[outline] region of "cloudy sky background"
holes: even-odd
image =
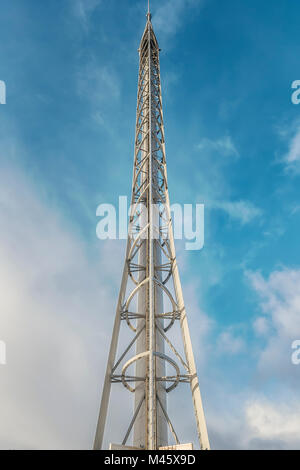
[[[7,83],[7,104],[0,107],[0,339],[7,343],[7,366],[0,366],[0,447],[21,449],[70,448],[88,449],[92,447],[124,253],[124,242],[100,242],[96,237],[96,207],[101,203],[117,203],[119,195],[129,195],[132,169],[138,59],[137,49],[145,23],[145,0],[52,0],[44,3],[33,0],[2,0],[0,15],[0,79]],[[190,322],[212,448],[300,449],[300,407],[299,402],[300,366],[291,364],[292,342],[300,337],[300,254],[299,247],[300,107],[291,103],[291,83],[300,78],[298,29],[300,6],[291,0],[273,0],[272,4],[255,0],[152,0],[153,23],[162,50],[161,65],[170,196],[172,203],[205,203],[205,248],[199,252],[187,252],[178,244],[183,289]],[[120,413],[128,396],[120,390],[111,422],[113,440],[122,439],[127,419]],[[188,423],[179,433],[184,441],[193,435]],[[184,406],[189,395],[181,394],[176,397]]]

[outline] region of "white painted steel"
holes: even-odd
[[[134,163],[130,221],[125,263],[103,390],[94,448],[101,450],[108,408],[111,384],[115,382],[122,384],[134,394],[134,411],[124,440],[124,444],[133,429],[133,448],[154,450],[160,448],[179,449],[180,443],[167,411],[167,393],[184,382],[190,382],[197,428],[201,449],[210,449],[202,402],[176,258],[167,181],[165,143],[160,77],[159,48],[152,26],[150,12],[148,11],[146,25],[139,49],[140,59],[138,89]],[[185,358],[181,356],[168,338],[167,333],[178,321],[180,322]],[[133,329],[133,337],[125,351],[119,351],[116,358],[121,322]],[[166,362],[170,363],[175,370],[175,376],[166,376]],[[175,438],[176,445],[172,446],[169,440],[168,427]],[[164,311],[164,299],[168,300],[172,311]],[[173,358],[165,355],[165,345],[173,354]],[[130,375],[129,369],[135,365],[134,375]],[[147,208],[141,212],[141,202]],[[157,204],[158,210],[154,209],[153,204]],[[134,344],[135,352],[130,352]]]

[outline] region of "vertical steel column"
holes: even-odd
[[[148,401],[147,432],[147,448],[150,450],[156,449],[156,394],[155,361],[154,353],[156,349],[155,332],[154,296],[154,288],[153,284],[154,272],[154,255],[153,251],[154,235],[153,226],[154,228],[153,213],[153,193],[152,189],[153,179],[152,142],[152,53],[151,46],[150,13],[148,13],[148,71],[149,89],[148,93],[149,107],[148,114],[149,112],[149,149],[148,176],[149,180],[148,199],[149,234],[148,241],[148,250],[149,256],[148,260],[149,274],[149,304],[148,319],[149,357],[148,390],[147,389]]]

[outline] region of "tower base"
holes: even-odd
[[[176,451],[183,450],[193,450],[193,445],[192,443],[188,443],[186,444],[182,444],[167,446],[159,447],[158,451],[159,450],[172,450]],[[114,444],[110,444],[109,449],[110,450],[129,450],[127,451],[136,450],[146,450],[138,447]]]

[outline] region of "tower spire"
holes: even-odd
[[[148,8],[147,17],[148,21],[151,21],[152,16],[150,12],[150,0],[148,0]]]
[[[165,142],[160,73],[159,48],[153,28],[149,23],[151,19],[149,0],[147,22],[139,48],[139,68],[134,160],[128,236],[123,272],[103,390],[94,448],[102,449],[104,432],[108,411],[111,386],[124,386],[134,397],[134,411],[130,418],[125,436],[116,436],[123,443],[111,445],[111,449],[128,449],[128,440],[131,449],[155,450],[160,449],[183,449],[168,413],[168,397],[174,389],[189,384],[195,415],[199,441],[201,449],[210,449],[198,379],[181,286],[175,250],[167,177]],[[176,344],[171,343],[169,330],[173,331]],[[186,405],[182,400],[176,408]],[[123,414],[123,402],[118,411]],[[179,423],[182,431],[186,428]],[[119,341],[120,333],[124,339]],[[190,450],[193,444],[187,444]]]

